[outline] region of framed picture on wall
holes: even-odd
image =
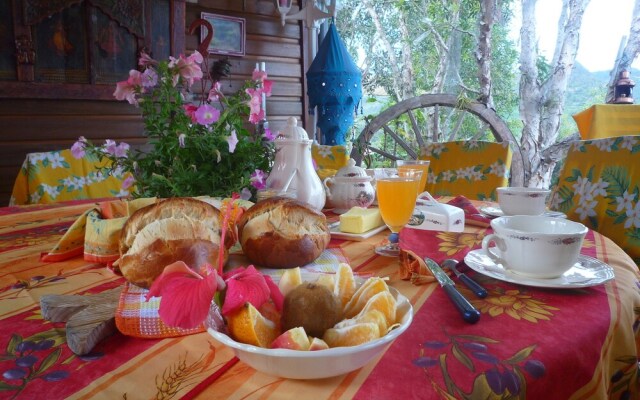
[[[245,19],[203,12],[200,17],[209,22],[213,28],[213,35],[207,51],[211,54],[217,54],[243,56],[245,55]],[[205,40],[208,34],[206,27],[201,26],[201,43]]]

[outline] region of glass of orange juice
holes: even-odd
[[[384,172],[377,179],[376,193],[378,201],[378,206],[383,220],[393,234],[397,234],[409,221],[414,209],[418,192],[418,185],[421,179],[422,171],[414,169],[399,170],[395,168],[384,168]],[[389,244],[376,247],[375,252],[380,255],[394,257],[398,257],[400,250],[397,241],[391,240]]]
[[[426,190],[426,186],[430,161],[430,160],[412,160],[396,160],[396,165],[398,170],[401,171],[409,169],[419,170],[422,171],[422,176],[419,185],[418,194],[419,194]]]

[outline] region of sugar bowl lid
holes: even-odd
[[[347,180],[370,181],[372,178],[366,174],[365,169],[355,165],[355,160],[351,158],[347,161],[347,165],[338,170],[335,176],[336,179],[341,180]]]

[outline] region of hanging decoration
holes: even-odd
[[[306,74],[308,87],[309,107],[311,114],[314,107],[318,107],[317,127],[321,130],[324,145],[341,145],[345,144],[346,133],[353,123],[355,114],[362,96],[361,79],[361,72],[351,57],[338,33],[334,23],[331,23],[324,39],[320,45],[314,60]]]

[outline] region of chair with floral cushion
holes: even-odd
[[[640,136],[622,136],[618,137],[579,141],[571,144],[564,165],[550,199],[550,208],[567,214],[568,219],[578,221],[608,237],[616,243],[640,265]]]
[[[446,142],[429,143],[422,147],[419,158],[430,160],[428,178],[426,188],[432,195],[452,196],[463,195],[468,198],[482,200],[497,200],[496,187],[508,186],[509,182],[508,176],[512,159],[512,151],[508,142],[496,142],[468,140]]]
[[[314,142],[312,146],[312,157],[317,167],[316,171],[319,177],[322,181],[327,177],[335,175],[338,170],[343,167],[346,166],[349,159],[349,151],[345,145],[320,145]]]
[[[99,198],[128,197],[133,187],[122,187],[127,177],[121,172],[116,170],[111,174],[101,168],[106,167],[108,161],[100,162],[95,157],[87,156],[77,160],[68,149],[57,151],[32,153],[28,153],[15,181],[9,205],[36,204],[44,204],[71,200]]]

